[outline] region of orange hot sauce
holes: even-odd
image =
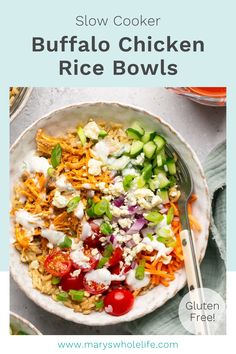
[[[189,87],[190,90],[195,93],[203,96],[220,97],[225,97],[226,95],[226,87]]]

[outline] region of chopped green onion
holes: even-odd
[[[102,138],[105,138],[103,137],[107,136],[108,133],[104,130],[100,130],[99,135],[98,136]]]
[[[102,309],[104,307],[104,303],[102,299],[101,301],[99,301],[95,302],[95,305],[96,309]]]
[[[81,198],[79,197],[81,196],[76,196],[71,199],[69,201],[67,205],[67,212],[69,213],[76,209],[76,207],[77,207],[79,203]]]
[[[158,212],[154,212],[154,211],[149,213],[145,216],[144,217],[145,219],[151,222],[156,225],[157,224],[159,224],[164,218],[164,216]]]
[[[109,259],[109,257],[102,257],[99,261],[97,266],[97,270],[98,269],[104,268],[103,267],[107,262]]]
[[[135,177],[136,176],[130,175],[126,175],[123,180],[123,186],[125,191],[127,191],[130,187],[132,182]]]
[[[66,292],[61,292],[59,293],[58,293],[56,297],[58,301],[62,301],[63,302],[68,300],[68,293]]]
[[[86,210],[87,215],[91,218],[95,217],[96,216],[94,212],[94,203],[90,208]]]
[[[88,198],[87,203],[90,208],[93,204],[93,199],[92,198]]]
[[[111,213],[109,204],[108,204],[106,212],[106,216],[111,220],[112,218],[112,213]]]
[[[102,200],[95,204],[94,209],[94,211],[95,215],[100,216],[101,216],[106,213],[108,206],[108,201],[106,199],[102,199]]]
[[[172,206],[168,211],[167,216],[167,220],[166,218],[167,222],[168,225],[171,224],[172,221],[174,217],[174,209]]]
[[[80,139],[82,145],[83,147],[86,143],[86,138],[83,128],[79,127],[77,129],[77,133]]]
[[[69,293],[70,297],[71,295],[72,300],[77,301],[82,301],[84,297],[84,291],[82,290],[70,290]]]
[[[110,224],[106,222],[103,222],[100,227],[100,232],[105,235],[109,235],[111,234],[113,230]]]
[[[53,276],[51,280],[51,284],[54,285],[58,285],[60,283],[61,279],[60,277]]]
[[[113,252],[113,248],[112,244],[108,244],[105,249],[103,253],[103,256],[106,257],[110,257],[111,256]]]
[[[53,167],[49,167],[47,170],[47,174],[49,177],[53,177],[55,174],[55,169]]]
[[[175,241],[173,237],[163,237],[159,236],[157,239],[157,241],[158,241],[165,244],[165,246],[174,248],[176,244],[176,239]]]
[[[170,237],[171,235],[171,230],[167,228],[164,227],[160,228],[157,232],[158,236],[163,237]]]
[[[66,248],[70,248],[72,244],[72,240],[67,236],[65,236],[64,240],[59,245],[59,247],[63,249]]]
[[[55,168],[60,164],[61,160],[62,153],[62,149],[60,144],[56,144],[54,148],[52,149],[51,158],[51,163],[53,167],[54,168]]]
[[[145,260],[141,260],[138,266],[135,271],[135,278],[139,280],[143,280],[144,279],[145,271]]]
[[[147,233],[146,235],[152,242],[154,239],[154,238],[152,234],[153,233]]]

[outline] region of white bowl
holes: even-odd
[[[210,211],[210,203],[207,185],[201,165],[196,155],[180,135],[168,124],[160,118],[140,109],[115,103],[85,103],[66,107],[53,112],[37,121],[32,125],[20,136],[11,149],[11,190],[17,181],[24,158],[28,151],[35,149],[35,136],[36,132],[39,128],[43,128],[47,133],[54,135],[59,135],[64,133],[68,128],[77,126],[79,122],[83,124],[90,118],[99,121],[99,120],[122,123],[125,127],[129,127],[133,121],[140,121],[145,128],[154,129],[165,136],[170,143],[175,147],[187,163],[192,175],[194,182],[194,190],[198,197],[198,201],[194,202],[193,212],[196,217],[201,223],[202,229],[197,238],[197,250],[200,261],[204,256],[207,245],[209,227]],[[142,296],[137,297],[133,309],[128,313],[119,317],[109,315],[104,312],[95,312],[88,315],[84,315],[80,313],[76,313],[62,304],[54,301],[51,297],[42,294],[37,290],[33,289],[31,279],[28,274],[28,266],[21,263],[19,253],[11,246],[10,259],[10,266],[12,275],[15,280],[28,297],[44,309],[61,317],[68,320],[87,325],[95,325],[100,326],[120,323],[134,320],[147,314],[153,311],[162,305],[176,294],[186,284],[186,275],[184,269],[179,270],[176,274],[176,279],[170,283],[169,287],[165,287],[160,285]]]
[[[14,329],[16,331],[22,331],[29,335],[41,335],[41,333],[32,323],[20,316],[12,312],[10,314],[10,324]]]

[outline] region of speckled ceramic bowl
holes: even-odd
[[[14,332],[22,331],[27,334],[30,335],[41,335],[41,332],[31,323],[27,320],[16,314],[12,312],[10,314],[10,325]]]
[[[202,230],[197,239],[197,249],[200,261],[204,256],[207,244],[209,227],[210,205],[208,190],[206,182],[201,165],[196,155],[180,135],[168,124],[160,118],[140,109],[134,107],[113,103],[85,103],[66,107],[51,113],[45,117],[41,118],[26,130],[18,139],[11,149],[11,188],[17,181],[24,157],[28,151],[35,149],[35,137],[36,131],[40,128],[44,129],[47,133],[54,135],[63,134],[68,128],[77,126],[79,122],[83,125],[90,117],[97,121],[101,120],[111,122],[121,123],[125,128],[130,126],[133,120],[139,121],[146,128],[150,130],[155,129],[167,138],[168,141],[177,149],[188,165],[193,177],[195,193],[198,195],[198,201],[194,203],[193,212],[202,225]],[[161,285],[153,289],[144,295],[137,298],[133,308],[129,313],[119,317],[110,316],[104,312],[100,313],[96,312],[86,315],[74,312],[60,303],[32,288],[32,284],[31,279],[28,274],[28,267],[20,261],[19,253],[11,246],[11,272],[14,279],[30,299],[46,310],[68,320],[87,325],[96,325],[101,326],[134,320],[147,314],[153,311],[162,305],[176,294],[186,284],[186,276],[184,268],[177,272],[175,280],[171,282],[169,287],[165,287]]]

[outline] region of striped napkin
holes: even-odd
[[[211,216],[210,235],[205,257],[201,265],[201,271],[203,280],[203,284],[207,287],[216,291],[225,299],[226,295],[226,205],[226,144],[224,141],[214,149],[208,156],[204,165],[204,169],[206,175],[211,198],[212,206]],[[177,335],[190,334],[182,326],[178,316],[178,310],[179,304],[184,294],[188,292],[187,287],[184,287],[175,297],[170,300],[163,306],[152,313],[137,320],[131,322],[126,325],[126,328],[130,334],[137,335],[141,334],[146,335]],[[222,321],[214,334],[225,334],[225,321]]]

